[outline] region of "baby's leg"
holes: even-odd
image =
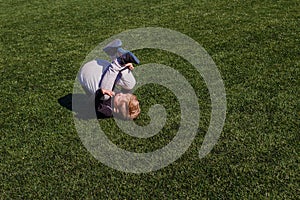
[[[93,60],[85,64],[81,69],[78,75],[78,78],[80,83],[82,87],[88,95],[94,94],[97,91],[100,79],[102,74],[103,68],[103,66],[98,65],[97,61]]]
[[[123,88],[121,89],[129,90],[129,91],[133,89],[136,83],[136,81],[134,77],[132,72],[128,69],[121,71],[122,76],[121,77],[116,83],[116,85],[120,86],[121,87]]]

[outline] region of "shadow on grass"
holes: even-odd
[[[59,104],[64,107],[71,111],[72,111],[72,94],[70,93],[66,95],[65,96],[58,99]]]
[[[95,109],[94,106],[89,104],[88,97],[84,94],[72,94],[70,93],[58,99],[58,103],[63,107],[75,113],[75,117],[76,117],[79,119],[87,120],[92,119],[104,119],[96,115]],[[76,102],[75,105],[73,105],[74,101]]]

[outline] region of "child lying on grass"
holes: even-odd
[[[132,52],[123,50],[121,47],[121,40],[115,40],[110,43],[103,49],[114,60],[110,63],[107,61],[98,59],[88,62],[81,67],[78,78],[82,87],[95,104],[96,113],[98,118],[107,118],[115,116],[124,119],[136,119],[140,113],[139,102],[134,94],[128,93],[132,90],[136,83],[134,76],[131,72],[134,68],[133,64],[139,64],[139,60],[137,58]],[[120,86],[124,92],[115,94],[114,90],[115,86]]]

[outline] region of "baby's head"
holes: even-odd
[[[114,114],[124,119],[133,119],[137,118],[140,113],[140,110],[139,101],[138,101],[136,96],[132,94],[117,93],[114,97],[113,103],[114,109]]]

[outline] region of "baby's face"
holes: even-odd
[[[116,113],[120,113],[122,109],[126,110],[126,104],[127,100],[124,94],[122,93],[117,93],[114,97],[114,112]]]

